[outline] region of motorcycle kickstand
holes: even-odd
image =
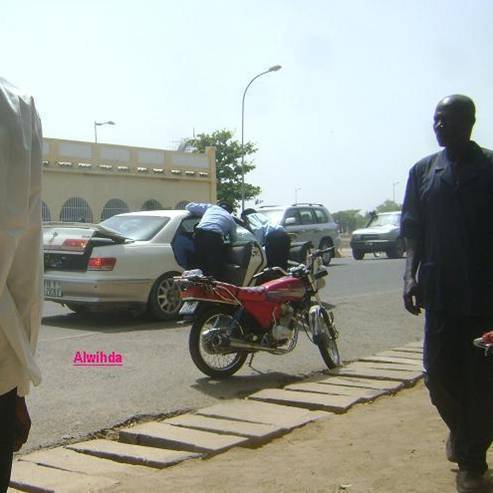
[[[248,364],[249,367],[253,369],[252,366],[253,359],[255,355],[255,353],[250,353],[250,358]]]

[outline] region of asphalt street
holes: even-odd
[[[132,318],[125,312],[108,315],[77,315],[58,305],[46,302],[38,349],[38,360],[43,372],[43,383],[31,392],[28,401],[33,423],[30,439],[23,453],[33,449],[83,437],[100,430],[111,427],[135,416],[165,415],[212,404],[218,400],[246,395],[262,388],[280,386],[324,369],[324,363],[316,347],[301,333],[298,345],[292,353],[284,356],[261,354],[255,356],[252,368],[245,366],[236,376],[221,382],[208,380],[193,364],[188,353],[188,326]],[[336,305],[335,315],[340,334],[339,347],[345,361],[420,339],[422,330],[423,317],[413,317],[403,310],[401,302],[401,280],[404,261],[368,256],[362,262],[347,258],[335,259],[329,268],[326,287],[321,293],[322,299]],[[124,357],[122,367],[74,367],[73,361],[77,351],[119,353]]]

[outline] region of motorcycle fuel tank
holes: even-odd
[[[263,286],[266,292],[266,297],[269,301],[278,302],[301,301],[305,295],[306,291],[305,285],[303,280],[295,277],[282,277],[282,278],[267,282]]]

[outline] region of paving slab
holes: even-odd
[[[394,380],[411,383],[419,379],[423,376],[423,372],[418,372],[408,371],[376,369],[372,368],[352,367],[349,366],[336,369],[331,371],[334,375],[345,376],[350,376],[373,379]]]
[[[422,353],[405,352],[401,351],[394,350],[390,350],[388,351],[384,351],[376,354],[375,356],[380,356],[384,357],[386,356],[398,358],[410,359],[418,361],[422,361],[423,357]]]
[[[339,385],[333,385],[329,383],[324,384],[313,382],[303,382],[286,386],[283,390],[289,390],[301,392],[311,392],[329,395],[338,395],[358,397],[363,401],[372,400],[379,396],[388,393],[384,390],[369,389],[353,387],[346,387]]]
[[[162,421],[167,424],[206,431],[213,431],[217,433],[232,434],[248,438],[257,443],[264,442],[283,434],[287,431],[281,427],[270,424],[252,423],[241,421],[236,421],[228,419],[211,417],[194,414],[184,414]]]
[[[404,385],[401,381],[378,379],[373,380],[366,378],[359,378],[350,376],[346,377],[330,376],[332,377],[325,378],[321,380],[317,380],[317,383],[350,387],[354,387],[372,389],[379,389],[389,391],[395,391],[404,387]]]
[[[347,367],[354,368],[373,368],[381,370],[400,371],[408,371],[410,372],[423,371],[422,367],[418,368],[405,364],[385,363],[379,362],[369,362],[357,361],[349,364]]]
[[[148,474],[154,470],[147,467],[120,463],[109,459],[100,458],[70,450],[64,447],[56,447],[58,448],[37,451],[27,455],[20,457],[20,460],[50,467],[81,473],[116,478]]]
[[[122,429],[119,433],[119,440],[127,443],[194,452],[204,452],[208,454],[213,454],[220,453],[235,446],[244,445],[248,444],[248,438],[232,435],[222,434],[205,431],[174,426],[160,422],[149,422],[146,423]]]
[[[81,493],[101,491],[108,488],[118,486],[120,482],[112,478],[66,471],[49,467],[43,466],[29,462],[17,461],[13,463],[11,479],[11,483],[12,487],[25,491],[40,493]]]
[[[375,355],[373,356],[361,357],[358,361],[369,362],[389,363],[391,364],[404,365],[412,367],[415,369],[423,369],[423,365],[421,360],[413,359],[403,358],[388,356],[381,356]]]
[[[421,354],[423,353],[423,349],[421,348],[416,348],[405,346],[401,346],[403,347],[394,348],[391,350],[396,351],[410,353]]]
[[[122,443],[114,441],[101,439],[97,439],[65,446],[66,448],[91,455],[129,464],[141,465],[161,469],[189,459],[201,457],[201,454],[189,452],[163,449]]]
[[[251,400],[234,400],[218,404],[198,410],[197,414],[206,416],[230,419],[240,421],[255,423],[271,424],[282,428],[288,430],[301,426],[318,419],[331,416],[333,414],[323,411],[309,411],[302,409],[295,408],[284,405],[279,405]]]
[[[360,397],[341,395],[334,395],[306,392],[299,392],[280,389],[264,389],[249,396],[248,400],[256,400],[275,403],[279,403],[291,406],[295,406],[307,409],[311,409],[329,411],[339,413],[345,412],[349,408],[356,403],[362,400]]]

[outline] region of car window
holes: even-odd
[[[200,220],[200,217],[187,217],[182,221],[180,226],[179,228],[179,232],[188,234],[192,234],[194,231],[195,226],[197,225]]]
[[[147,241],[151,239],[168,223],[170,219],[169,217],[150,216],[132,216],[116,215],[100,223],[103,226],[113,230],[130,239],[138,241]]]
[[[316,218],[316,222],[319,223],[325,223],[329,222],[329,219],[326,214],[322,209],[313,209],[314,214]]]
[[[257,241],[256,238],[253,233],[252,233],[245,228],[237,224],[236,231],[236,238],[233,244],[240,243],[255,241]]]
[[[368,222],[368,227],[373,226],[385,226],[390,225],[395,226],[399,226],[400,222],[400,212],[395,214],[391,214],[377,215],[371,219],[369,223]]]
[[[262,215],[266,216],[271,224],[281,224],[283,217],[284,210],[282,209],[270,209],[268,210],[262,209],[259,211]]]
[[[312,214],[312,210],[308,208],[301,208],[299,211],[301,220],[301,224],[312,224],[316,222]]]
[[[283,225],[291,226],[292,225],[297,225],[301,224],[301,220],[297,209],[288,209],[286,212],[283,222]],[[291,222],[292,219],[294,219],[294,222]]]

